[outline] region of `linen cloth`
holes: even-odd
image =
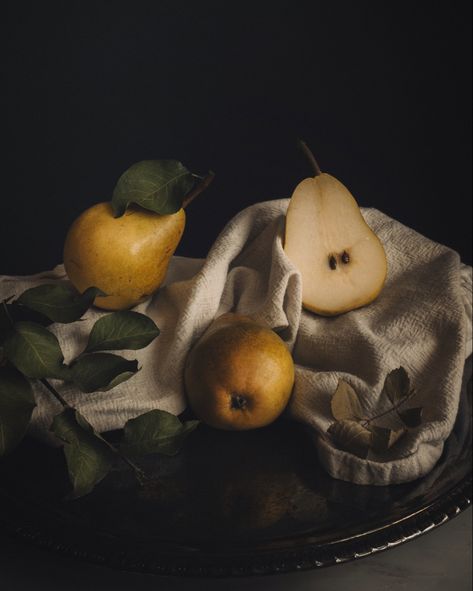
[[[110,391],[85,394],[66,384],[52,381],[61,394],[100,431],[122,428],[127,420],[155,408],[178,414],[186,408],[183,374],[186,357],[191,347],[217,316],[228,311],[249,315],[272,328],[284,339],[296,363],[295,388],[285,415],[307,425],[314,436],[314,451],[327,471],[336,478],[362,484],[384,485],[411,481],[429,472],[438,460],[456,417],[465,361],[471,353],[472,268],[462,264],[456,252],[425,237],[375,209],[362,209],[362,215],[384,245],[388,261],[388,274],[385,287],[375,302],[363,308],[332,318],[322,317],[303,310],[301,304],[301,276],[283,251],[284,221],[289,199],[258,203],[243,210],[230,221],[219,235],[205,260],[173,256],[164,286],[148,301],[134,308],[152,317],[161,330],[160,336],[143,351],[119,353],[130,359],[137,358],[142,368],[134,377]],[[410,431],[383,456],[370,461],[338,449],[326,432],[333,420],[329,403],[340,378],[354,386],[368,417],[379,410],[378,400],[387,373],[400,366],[405,368],[417,393],[414,405],[423,407],[422,425]],[[93,323],[106,312],[90,309],[84,320],[70,325],[53,325],[67,362],[83,350]],[[27,277],[0,276],[0,299],[19,294],[29,287],[54,281],[67,281],[63,266],[59,266],[53,271]],[[48,432],[52,419],[61,409],[40,384],[35,389],[38,405],[33,414],[32,433],[40,437],[52,437]]]

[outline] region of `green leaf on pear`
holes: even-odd
[[[195,183],[194,175],[180,162],[175,160],[145,160],[132,165],[119,179],[113,193],[112,200],[112,207],[115,217],[119,217],[125,213],[126,209],[131,203],[146,209],[162,215],[176,213],[182,206],[184,198],[192,189]]]
[[[334,442],[340,449],[354,454],[363,459],[367,457],[370,448],[372,443],[372,434],[370,430],[364,427],[357,421],[347,419],[338,421],[332,424],[328,429],[328,433],[331,435]]]
[[[0,456],[5,455],[13,450],[21,441],[25,435],[31,419],[32,413],[36,405],[32,389],[28,380],[19,372],[13,368],[9,367],[0,367]]]
[[[181,422],[178,417],[165,411],[159,410],[152,410],[136,418],[129,420],[124,427],[124,437],[120,449],[125,453],[130,456],[157,453],[171,456],[178,453],[188,435],[198,426],[199,421],[193,420],[185,422]]]
[[[80,357],[71,364],[69,368],[69,377],[76,386],[83,392],[88,393],[98,391],[107,391],[113,388],[119,384],[131,378],[138,370],[138,362],[135,360],[129,361],[120,356],[108,353],[92,353]]]
[[[147,315],[132,311],[119,311],[103,316],[96,322],[91,331],[86,349],[87,353],[99,351],[116,350],[121,350],[125,349],[136,350],[146,347],[159,335],[160,331],[154,322]]]
[[[4,356],[22,373],[29,378],[53,378],[64,379],[68,372],[67,368],[63,363],[64,359],[57,337],[43,326],[32,322],[21,321],[16,323],[6,338],[3,344]]]
[[[388,374],[385,381],[382,393],[382,395],[386,395],[392,404],[395,405],[408,397],[410,393],[410,381],[407,372],[403,367],[399,367]]]
[[[337,388],[331,399],[331,408],[334,418],[339,421],[342,420],[355,420],[363,418],[363,412],[357,393],[350,384],[342,380],[339,380]]]
[[[93,489],[111,470],[114,453],[105,441],[78,411],[72,408],[68,408],[55,417],[52,424],[51,431],[64,442],[64,450],[69,476],[73,489],[69,497],[73,499],[89,494]]]
[[[79,320],[92,305],[96,297],[105,295],[101,290],[95,287],[90,287],[81,294],[77,293],[72,287],[64,283],[55,283],[53,284],[46,284],[37,286],[27,290],[17,299],[17,303],[46,317],[53,322],[62,323],[71,323]]]

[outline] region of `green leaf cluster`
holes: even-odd
[[[337,446],[364,459],[383,453],[394,446],[409,429],[413,429],[419,426],[422,420],[422,407],[405,408],[406,403],[411,400],[416,392],[410,387],[410,380],[405,369],[401,367],[390,372],[387,376],[378,402],[384,405],[387,400],[387,408],[367,418],[358,395],[352,386],[341,379],[331,399],[331,408],[335,421],[328,427],[328,432]],[[388,417],[395,424],[396,428],[388,428],[379,424]]]
[[[42,285],[25,291],[14,301],[10,298],[0,303],[0,457],[14,450],[26,433],[36,404],[31,381],[39,381],[61,404],[64,410],[54,418],[51,430],[63,442],[67,466],[72,486],[71,498],[76,498],[89,493],[110,471],[115,457],[120,457],[134,469],[138,477],[142,476],[140,470],[128,457],[151,453],[172,454],[177,453],[187,437],[197,426],[197,421],[183,423],[175,416],[164,411],[154,410],[132,420],[125,426],[122,444],[117,449],[94,430],[93,426],[74,408],[69,405],[47,380],[52,379],[66,381],[83,393],[110,390],[139,372],[138,361],[127,359],[110,351],[138,350],[148,346],[159,334],[159,329],[148,316],[134,311],[113,312],[102,316],[96,321],[89,335],[86,348],[75,358],[66,365],[60,343],[49,327],[54,323],[71,323],[79,321],[93,303],[96,296],[105,294],[93,286],[80,295],[67,284],[56,283]]]

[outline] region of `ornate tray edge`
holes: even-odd
[[[446,494],[429,505],[394,523],[345,541],[322,545],[307,544],[295,549],[279,549],[260,553],[232,557],[215,554],[201,554],[194,556],[159,555],[150,560],[143,561],[140,557],[125,553],[113,556],[102,553],[90,552],[85,549],[60,543],[33,528],[27,527],[17,527],[1,522],[6,532],[32,545],[92,564],[119,570],[166,576],[213,578],[244,577],[270,575],[310,570],[340,564],[374,555],[406,542],[412,541],[451,520],[471,506],[472,500],[472,474],[470,473],[457,484]]]

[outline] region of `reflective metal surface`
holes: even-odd
[[[310,436],[300,424],[282,420],[265,429],[239,433],[223,432],[200,426],[189,438],[182,452],[173,458],[148,457],[141,463],[151,477],[147,486],[141,488],[128,468],[120,464],[89,496],[75,501],[63,501],[68,485],[62,452],[27,439],[13,455],[0,462],[0,521],[3,527],[30,542],[82,559],[116,568],[152,573],[195,576],[233,576],[266,574],[327,566],[379,552],[414,538],[449,520],[469,505],[471,501],[471,383],[463,390],[457,421],[440,460],[428,476],[411,483],[387,487],[359,486],[332,479],[319,466]]]

